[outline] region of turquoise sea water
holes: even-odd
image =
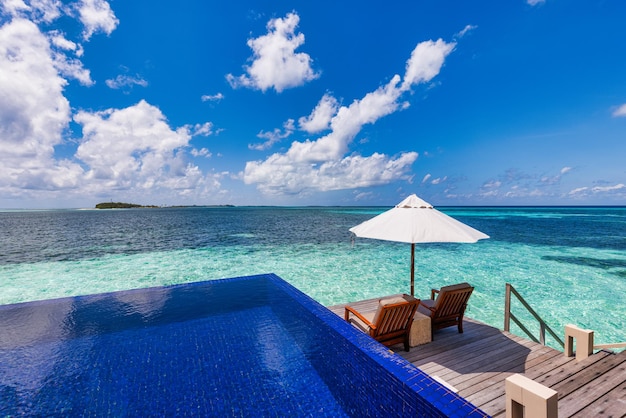
[[[0,211],[0,304],[272,272],[277,274],[325,306],[409,291],[410,245],[351,237],[348,229],[388,208],[242,208],[189,208],[110,210]],[[425,244],[416,246],[416,297],[428,298],[431,289],[465,280],[476,287],[466,315],[499,328],[503,326],[505,283],[511,283],[560,336],[567,323],[594,330],[598,344],[626,341],[626,208],[439,208],[444,212],[488,234],[492,238],[473,244]],[[512,308],[516,315],[527,318],[516,301]]]

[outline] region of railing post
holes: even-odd
[[[540,343],[545,346],[545,324],[542,322],[540,322]]]
[[[557,418],[558,414],[558,393],[555,391],[520,374],[515,374],[508,377],[505,381],[506,407],[506,418],[523,418],[524,416],[528,418]]]
[[[504,331],[510,332],[510,312],[511,290],[511,285],[508,283],[506,283],[505,298],[504,322]]]
[[[582,329],[574,325],[569,324],[565,326],[565,340],[564,355],[567,357],[573,357],[573,352],[574,338],[576,341],[576,360],[579,361],[586,359],[589,355],[593,354],[594,342],[594,331]]]

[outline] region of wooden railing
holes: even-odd
[[[621,342],[621,343],[601,344],[594,345],[593,348],[598,350],[605,349],[624,348],[626,348],[626,342]]]
[[[565,344],[556,334],[543,320],[515,289],[511,284],[507,283],[506,286],[505,298],[504,329],[506,332],[510,331],[510,322],[511,320],[521,329],[527,334],[529,338],[535,342],[545,345],[545,336],[546,330],[563,348]],[[540,332],[539,338],[535,337],[511,311],[511,294],[513,294],[535,319],[539,322]]]

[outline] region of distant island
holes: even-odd
[[[121,209],[144,208],[177,208],[200,207],[234,207],[234,205],[212,205],[200,206],[194,205],[188,206],[168,206],[146,205],[142,205],[130,203],[118,202],[103,202],[95,205],[95,209]]]
[[[96,209],[118,209],[139,208],[157,208],[158,206],[151,205],[147,206],[129,203],[117,202],[105,202],[96,204]]]

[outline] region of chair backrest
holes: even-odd
[[[381,336],[407,330],[412,321],[418,306],[420,300],[408,295],[390,299],[381,300],[372,323],[377,327],[369,334],[373,337]]]
[[[432,316],[433,319],[458,315],[464,311],[474,288],[467,283],[461,283],[454,285],[446,286],[441,288],[434,305],[435,312]]]

